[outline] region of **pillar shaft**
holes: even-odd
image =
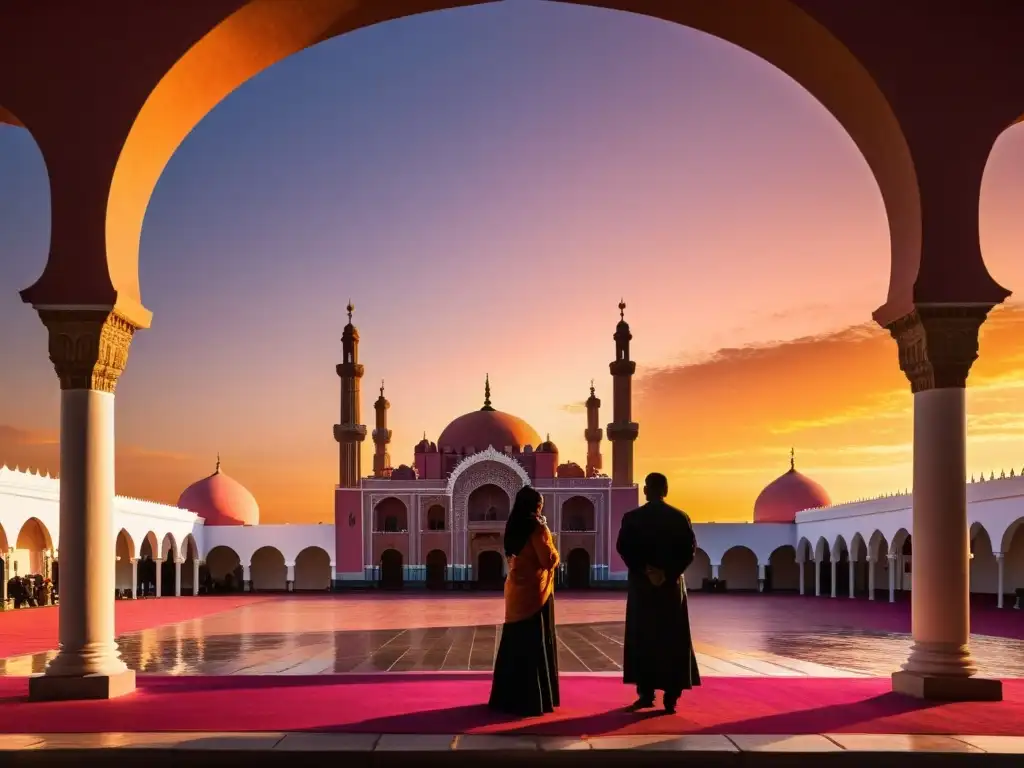
[[[868,577],[868,599],[872,601],[875,600],[875,558],[873,557],[867,559]]]
[[[837,562],[834,555],[830,561],[831,591],[830,598],[837,598]]]
[[[821,594],[821,560],[815,560],[815,596],[820,598]]]
[[[887,556],[888,570],[889,602],[894,604],[895,600],[896,570],[898,560],[896,555],[892,554]]]
[[[997,562],[997,608],[1004,608],[1004,553],[995,553],[995,557]]]
[[[855,597],[855,577],[856,573],[855,568],[855,561],[851,558],[848,563],[849,579],[849,583],[848,588],[849,598],[854,599]]]
[[[139,590],[138,575],[138,558],[131,558],[132,576],[132,599],[137,599]]]
[[[805,593],[805,561],[799,561],[798,565],[799,573],[799,582],[798,587],[799,593],[802,597]]]
[[[134,690],[134,675],[121,660],[114,637],[115,540],[113,530],[114,470],[114,389],[125,364],[135,326],[115,313],[103,310],[65,310],[37,308],[49,332],[49,353],[61,384],[60,447],[61,479],[59,510],[61,541],[61,597],[59,605],[60,652],[47,666],[44,676],[30,680],[31,699],[108,698]]]
[[[911,593],[913,646],[902,671],[893,675],[894,690],[930,699],[983,700],[1003,697],[998,680],[970,680],[977,671],[969,650],[969,538],[966,491],[966,424],[965,389],[969,370],[978,353],[978,333],[990,307],[923,306],[888,326],[899,347],[900,367],[908,377],[914,397],[914,425],[912,543],[914,574]]]
[[[200,568],[200,563],[197,557],[193,557],[192,564],[193,562],[192,591],[192,596],[198,596],[199,592]]]
[[[155,587],[156,597],[162,597],[162,573],[163,559],[154,560],[155,566]]]
[[[182,577],[182,567],[183,561],[175,559],[174,563],[175,569],[175,597],[181,597]]]

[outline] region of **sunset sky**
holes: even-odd
[[[226,471],[255,493],[265,522],[330,520],[338,458],[331,426],[338,420],[340,341],[347,300],[354,300],[365,368],[363,422],[373,425],[372,401],[382,378],[391,404],[392,463],[408,462],[423,431],[434,440],[451,418],[482,405],[484,374],[490,374],[494,407],[519,415],[558,444],[563,460],[585,461],[583,402],[593,377],[610,422],[612,337],[622,296],[634,337],[638,473],[665,471],[673,500],[698,520],[748,520],[758,490],[787,469],[791,445],[800,470],[821,482],[837,502],[906,488],[910,483],[911,396],[891,339],[869,321],[887,289],[889,242],[881,196],[865,161],[834,118],[789,77],[744,51],[693,30],[625,13],[525,1],[430,14],[373,27],[317,46],[272,68],[231,95],[186,138],[157,187],[145,221],[141,248],[143,300],[154,313],[153,329],[138,333],[118,393],[118,493],[172,503],[188,484],[212,471],[219,451]],[[0,393],[0,463],[58,471],[59,384],[47,358],[45,328],[16,294],[42,271],[49,243],[48,187],[43,160],[27,132],[0,125]],[[968,390],[970,472],[1024,467],[1024,306],[1011,303],[990,317]],[[1024,125],[999,139],[986,172],[980,208],[983,253],[997,281],[1024,291]]]

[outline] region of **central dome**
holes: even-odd
[[[763,489],[754,503],[754,523],[794,523],[796,513],[804,510],[825,507],[831,505],[831,499],[823,487],[818,483],[795,470],[794,460],[791,455],[791,468]]]
[[[219,457],[213,474],[190,485],[180,496],[177,504],[179,508],[186,509],[204,518],[205,526],[226,526],[259,525],[259,507],[253,495],[241,484],[221,471]]]
[[[438,449],[442,451],[450,448],[455,451],[471,448],[482,451],[490,446],[501,452],[508,446],[535,446],[542,442],[538,433],[526,422],[517,416],[493,409],[490,402],[489,376],[485,381],[485,398],[484,405],[480,410],[467,413],[454,419],[442,432],[437,442]]]

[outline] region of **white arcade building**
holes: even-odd
[[[835,598],[895,599],[896,592],[912,589],[911,495],[904,493],[834,505],[822,487],[796,470],[791,460],[791,468],[764,489],[753,505],[753,523],[695,523],[700,550],[686,577],[688,588],[736,591],[789,591]],[[219,460],[215,472],[184,490],[177,507],[117,496],[111,537],[115,540],[115,588],[121,596],[198,594],[201,585],[218,590],[313,591],[344,587],[335,570],[335,526],[330,524],[295,525],[260,525],[256,498],[221,469]],[[971,593],[990,596],[998,606],[1012,605],[1015,591],[1024,587],[1024,475],[1012,472],[971,481],[967,488],[971,549]],[[15,575],[59,575],[59,479],[3,466],[0,470],[0,555],[5,600],[8,580]],[[592,585],[615,586],[626,574],[612,572]]]

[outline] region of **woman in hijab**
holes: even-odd
[[[496,657],[489,706],[500,711],[521,716],[536,716],[552,712],[560,703],[557,663],[553,590],[559,557],[545,519],[542,515],[543,498],[533,487],[525,486],[517,494],[505,528],[503,548],[510,564],[504,590],[505,616],[501,640]]]

